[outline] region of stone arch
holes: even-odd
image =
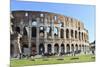
[[[51,32],[52,30],[50,26],[48,26],[46,30],[47,32],[47,37],[51,36]]]
[[[39,48],[39,54],[42,55],[44,54],[44,49],[45,51],[44,44],[42,43],[40,43]]]
[[[56,43],[54,46],[54,53],[58,54],[59,52],[59,45]]]
[[[70,52],[70,45],[68,43],[66,47],[67,48],[67,52]]]
[[[59,27],[64,27],[64,23],[60,20],[57,22],[59,23]]]
[[[73,53],[74,51],[74,44],[71,44],[71,49]]]
[[[75,45],[76,50],[74,51],[78,51],[78,44]]]
[[[81,36],[79,31],[79,41],[81,37]]]
[[[20,33],[20,27],[16,26],[18,27],[15,27],[16,32]]]
[[[81,50],[81,43],[79,46],[79,50]]]
[[[61,53],[65,53],[65,49],[64,44],[61,44]]]
[[[53,45],[49,44],[47,46],[47,52],[50,53],[52,52],[52,46]]]
[[[66,38],[69,38],[69,31],[70,30],[66,29]]]
[[[83,31],[82,34],[82,41],[83,39],[84,35],[83,37]]]
[[[84,43],[82,46],[82,50],[84,53]]]
[[[64,38],[64,30],[62,28],[60,31],[61,34],[60,35],[61,38]]]
[[[58,37],[58,27],[54,27],[54,37]]]
[[[75,31],[75,38],[77,38],[77,31]]]
[[[42,26],[40,26],[39,33],[42,38],[44,35],[44,27]]]
[[[73,39],[73,30],[71,30],[71,36]]]
[[[32,55],[35,55],[36,53],[36,44],[34,43],[33,42],[31,47],[32,53]]]
[[[87,47],[88,46],[84,45],[84,51],[86,52]]]
[[[32,27],[32,37],[36,37],[36,27]]]

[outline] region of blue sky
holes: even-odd
[[[31,10],[38,11],[44,11],[56,13],[63,14],[63,15],[72,17],[78,19],[84,23],[86,29],[88,29],[89,33],[89,41],[91,42],[95,40],[95,35],[96,37],[95,31],[96,33],[95,28],[96,20],[95,16],[96,18],[95,13],[95,9],[96,11],[95,5],[86,5],[72,4],[53,3],[41,2],[42,3],[38,2],[29,2],[19,1],[11,0],[11,11],[16,10],[29,10],[33,11]]]

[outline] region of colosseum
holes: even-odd
[[[89,44],[88,31],[84,26],[83,22],[82,22],[77,19],[67,16],[66,16],[59,14],[49,12],[37,11],[12,11],[11,14],[11,32],[10,36],[11,36],[10,40],[11,40],[10,46],[11,52],[10,50],[11,57],[19,56],[18,55],[19,53],[24,54],[39,55],[43,55],[47,53],[50,54],[59,55],[57,54],[74,55],[75,53],[78,54],[87,54],[89,50]]]

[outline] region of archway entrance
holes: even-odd
[[[57,44],[54,45],[54,50],[57,55],[59,52],[59,45]]]
[[[81,51],[81,43],[79,46],[79,50]]]
[[[70,52],[70,46],[71,45],[67,44],[67,52]]]
[[[78,51],[78,45],[77,44],[75,45],[76,49],[75,51]]]
[[[32,27],[32,37],[36,37],[36,27]]]
[[[39,54],[42,55],[44,54],[44,46],[45,45],[41,44],[39,46]]]
[[[24,55],[28,55],[29,53],[29,51],[28,44],[23,44],[22,48],[22,52]]]
[[[65,51],[64,44],[61,44],[61,53],[63,53],[65,52],[64,49]]]
[[[48,44],[47,49],[48,53],[51,53],[52,49],[51,51],[51,44]]]
[[[31,50],[32,48],[32,55],[36,55],[36,44],[33,43],[32,46]]]
[[[73,54],[74,51],[74,45],[72,43],[71,48]]]
[[[84,52],[84,45],[82,45],[82,52]]]

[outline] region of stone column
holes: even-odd
[[[28,44],[30,54],[29,52],[30,55],[31,53],[31,31],[32,27],[31,22],[33,21],[29,20],[29,26],[27,27],[26,28],[28,35]]]
[[[68,51],[72,52],[72,47],[70,42],[69,47],[70,45],[70,50]],[[69,55],[72,56],[72,54]]]
[[[60,38],[60,28],[58,28],[58,38]]]
[[[66,41],[66,28],[64,28],[64,38]]]
[[[52,53],[54,53],[54,44],[52,44]]]
[[[44,39],[47,39],[47,32],[46,31],[47,27],[45,25],[44,35]]]
[[[61,52],[61,44],[59,44],[59,55]]]
[[[52,32],[51,30],[52,39],[54,39],[54,22],[52,18],[52,20],[51,23],[52,21],[51,28]]]
[[[46,40],[47,36],[47,21],[45,17],[44,24],[45,25],[44,27],[45,31],[44,29],[44,37]]]
[[[69,28],[69,39],[71,39],[71,30]]]
[[[66,21],[65,23],[66,19],[67,18],[63,17],[64,19],[64,39],[66,39],[66,27],[65,29],[66,25],[66,23],[65,25]]]
[[[75,30],[73,30],[73,40],[75,40]]]
[[[79,42],[79,31],[77,31],[77,39]]]
[[[46,54],[47,52],[47,45],[48,44],[44,43],[45,51]]]
[[[65,46],[67,46],[65,42],[64,46],[65,50],[65,54],[67,51],[67,47]]]
[[[37,18],[37,22],[36,31],[36,36],[37,34],[36,39],[36,46],[37,54],[39,54],[39,24],[38,26],[39,22],[39,18]]]

